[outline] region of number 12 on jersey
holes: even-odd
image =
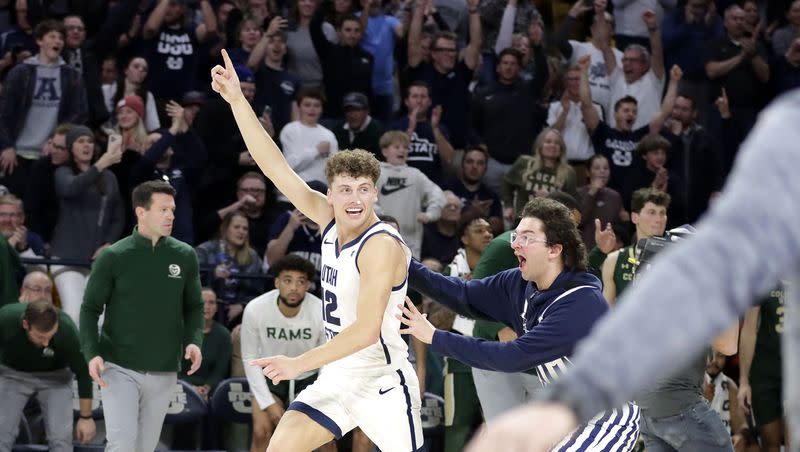
[[[335,293],[325,290],[323,296],[323,318],[324,322],[331,325],[340,326],[341,324],[341,320],[332,313],[338,309],[338,302]],[[339,333],[329,330],[326,326],[325,331],[326,336],[329,340]]]

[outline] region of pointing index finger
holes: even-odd
[[[234,71],[234,67],[232,62],[229,56],[227,51],[223,48],[221,52],[224,61],[226,70],[230,71]]]

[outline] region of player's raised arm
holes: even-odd
[[[257,118],[250,105],[242,94],[238,78],[227,52],[223,48],[222,53],[225,66],[216,65],[211,71],[212,89],[223,97],[231,106],[234,117],[249,151],[261,170],[292,203],[307,216],[322,227],[327,226],[333,218],[333,212],[325,197],[310,188],[289,166],[279,148],[266,132]]]

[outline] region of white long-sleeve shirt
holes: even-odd
[[[338,143],[333,133],[328,129],[320,125],[312,127],[303,124],[298,120],[285,125],[280,134],[280,140],[283,153],[289,165],[303,180],[308,181],[316,180],[326,182],[324,170],[327,158],[338,151]],[[331,145],[328,154],[324,156],[318,152],[317,145],[321,142],[327,142]]]
[[[249,302],[244,311],[241,332],[241,354],[245,372],[251,392],[262,410],[275,403],[261,368],[249,365],[251,360],[269,356],[280,355],[295,357],[326,342],[322,316],[322,300],[307,292],[297,315],[291,318],[285,317],[278,308],[278,299],[279,291],[275,289],[260,296]],[[312,370],[299,375],[297,379],[305,379],[318,371]]]

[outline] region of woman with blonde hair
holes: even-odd
[[[141,97],[137,95],[127,95],[117,102],[115,108],[117,123],[115,127],[110,129],[104,129],[110,140],[116,135],[121,139],[122,161],[111,169],[116,178],[123,197],[125,216],[125,229],[128,230],[132,228],[135,222],[130,194],[134,188],[131,184],[131,176],[133,168],[137,164],[148,147],[148,136],[144,120],[145,114],[145,105]]]
[[[196,247],[199,265],[213,268],[206,284],[212,287],[219,297],[219,301],[227,305],[227,319],[228,323],[237,317],[242,313],[244,304],[264,291],[262,280],[252,278],[242,279],[238,278],[238,274],[263,274],[262,261],[257,252],[250,246],[249,237],[249,221],[245,213],[241,211],[234,211],[226,214],[221,223],[217,239],[207,241]]]
[[[518,158],[504,177],[502,183],[502,199],[504,207],[504,217],[507,221],[512,222],[528,201],[536,197],[545,197],[552,191],[562,191],[576,197],[576,174],[572,167],[567,164],[566,153],[566,145],[560,132],[554,128],[545,128],[537,137],[533,146],[533,155],[523,155]]]

